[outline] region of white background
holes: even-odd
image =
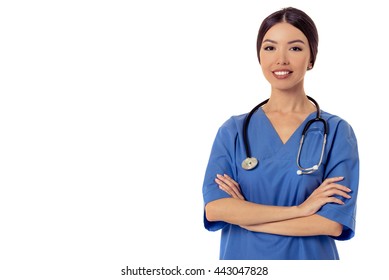
[[[214,0],[180,1],[176,0],[100,1],[0,1],[0,279],[119,279],[130,277],[120,275],[122,268],[144,266],[152,268],[179,266],[212,269],[219,265],[268,265],[272,271],[267,280],[294,275],[302,279],[316,279],[380,275],[386,272],[384,258],[389,247],[386,236],[388,152],[386,140],[387,120],[387,12],[383,1],[262,1]],[[269,14],[287,5],[306,11],[315,21],[320,35],[319,52],[315,68],[306,75],[306,92],[319,102],[323,110],[339,115],[352,125],[359,140],[361,172],[356,236],[352,240],[338,243],[341,258],[340,262],[217,262],[219,250],[219,233],[207,232],[203,227],[202,182],[211,146],[218,127],[230,116],[246,112],[269,95],[269,86],[263,78],[256,56],[256,36],[261,21]],[[198,279],[214,279],[222,277],[209,275]]]

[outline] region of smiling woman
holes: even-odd
[[[303,91],[303,87],[304,77],[307,70],[312,68],[313,64],[309,48],[309,43],[307,38],[299,29],[288,23],[283,22],[273,26],[265,35],[259,54],[261,64],[264,76],[272,86],[274,90],[284,90]],[[279,82],[278,80],[283,80]]]
[[[353,129],[347,122],[339,117],[321,110],[316,101],[306,95],[304,88],[304,79],[307,70],[311,70],[315,63],[318,47],[318,34],[314,23],[310,17],[302,11],[294,8],[285,8],[270,15],[263,22],[259,30],[257,44],[258,58],[264,76],[271,85],[270,98],[256,106],[250,113],[231,117],[220,127],[214,142],[206,171],[203,187],[205,228],[211,231],[222,230],[220,253],[220,259],[339,259],[335,239],[344,240],[351,239],[355,232],[355,214],[359,180],[359,162],[357,142]],[[249,159],[250,168],[245,168],[245,157]],[[248,138],[253,145],[247,147]],[[300,166],[313,166],[306,170]]]

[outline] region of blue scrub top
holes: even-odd
[[[245,260],[264,259],[268,260],[307,259],[339,259],[338,253],[334,239],[345,240],[354,237],[356,205],[359,177],[359,161],[356,137],[351,126],[344,120],[337,116],[322,111],[322,118],[327,121],[329,130],[322,164],[317,172],[307,175],[297,175],[296,159],[302,132],[305,125],[309,120],[315,117],[316,112],[310,114],[284,145],[264,111],[260,108],[251,118],[248,128],[248,135],[252,155],[258,159],[259,163],[255,169],[247,171],[240,166],[246,155],[243,142],[242,129],[246,114],[231,117],[219,129],[214,142],[205,175],[203,190],[204,205],[218,199],[230,197],[227,193],[219,189],[214,180],[217,174],[228,174],[239,183],[244,197],[248,201],[260,204],[282,206],[294,206],[299,205],[328,177],[344,176],[344,180],[339,182],[351,189],[351,199],[343,199],[344,205],[332,203],[324,205],[317,213],[322,216],[343,224],[343,233],[337,238],[322,235],[318,236],[300,237],[286,236],[248,231],[238,226],[221,221],[217,222],[211,222],[207,220],[204,213],[204,227],[211,231],[221,230],[220,259],[234,259]],[[315,122],[309,129],[306,135],[300,161],[302,167],[311,167],[319,162],[323,137],[323,123]]]

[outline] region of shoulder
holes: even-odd
[[[244,121],[247,115],[247,112],[246,114],[234,115],[232,116],[223,123],[220,128],[222,130],[227,130],[232,132],[234,131],[238,131],[243,127]]]
[[[244,121],[247,114],[243,114],[239,115],[234,115],[230,117],[223,123],[221,125],[218,130],[217,134],[217,138],[222,139],[224,139],[223,142],[229,139],[232,141],[237,138],[241,133],[242,135]]]
[[[340,125],[343,126],[347,126],[351,127],[351,125],[344,119],[337,115],[329,113],[325,111],[322,111],[321,114],[322,118],[326,120],[327,122],[333,126],[336,125],[336,126]]]
[[[348,121],[337,115],[332,114],[324,111],[322,111],[322,118],[326,120],[328,124],[329,132],[335,135],[339,135],[340,134],[349,138],[352,138],[356,140],[356,137],[353,129],[351,125]]]

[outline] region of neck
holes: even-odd
[[[294,92],[295,93],[286,92],[272,91],[270,98],[268,102],[264,107],[264,110],[267,112],[294,113],[292,112],[303,113],[310,113],[316,110],[314,105],[310,102],[306,95],[304,91],[298,93]]]

